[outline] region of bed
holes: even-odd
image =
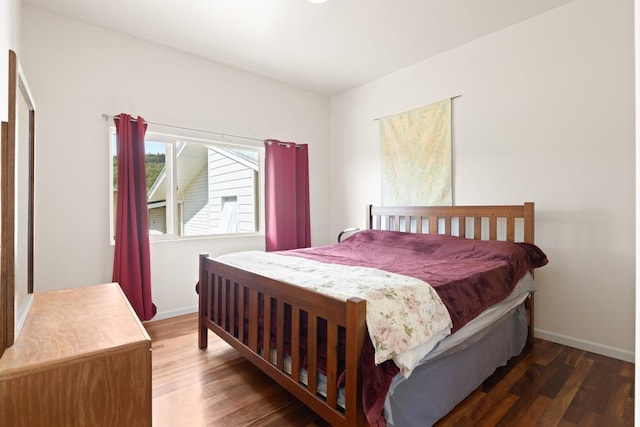
[[[377,336],[366,327],[373,309],[367,314],[367,301],[362,297],[342,297],[338,294],[327,294],[293,280],[299,276],[264,274],[261,267],[244,266],[241,261],[249,257],[243,253],[236,257],[237,264],[223,257],[214,260],[204,254],[200,256],[199,291],[199,348],[206,349],[209,329],[220,336],[245,357],[332,425],[339,426],[391,425],[395,426],[432,424],[448,412],[496,369],[532,343],[533,317],[533,290],[531,273],[527,273],[511,284],[507,294],[518,288],[523,296],[498,315],[478,326],[493,306],[484,307],[462,323],[458,315],[448,330],[456,333],[434,331],[425,350],[416,357],[418,363],[411,365],[408,377],[390,360],[378,364]],[[385,207],[367,206],[367,230],[376,230],[374,237],[422,239],[424,235],[458,245],[460,241],[521,242],[539,258],[519,269],[531,270],[546,263],[546,257],[534,244],[534,203],[510,206]],[[274,255],[301,262],[318,254],[300,253]],[[355,238],[349,237],[345,242],[325,248],[332,256],[349,242],[353,247]],[[466,332],[466,339],[457,341]],[[338,270],[338,277],[346,270]]]

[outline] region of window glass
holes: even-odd
[[[147,197],[149,235],[160,235],[167,234],[167,197],[166,172],[167,144],[162,142],[145,140],[145,169]]]
[[[199,139],[195,140],[179,136],[163,135],[147,132],[145,143],[145,160],[149,232],[151,237],[162,236],[185,237],[224,234],[253,233],[259,231],[259,199],[263,157],[262,147],[245,147]],[[115,214],[117,206],[117,138],[113,127],[111,160],[112,180],[112,230],[115,231]]]

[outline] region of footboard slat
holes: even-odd
[[[259,311],[258,302],[259,297],[258,292],[252,289],[249,289],[249,309],[248,316],[249,320],[248,331],[248,339],[249,347],[253,352],[258,353],[258,344],[259,324],[258,315]]]
[[[312,395],[317,395],[317,377],[318,379],[317,370],[318,369],[317,360],[318,351],[310,351],[307,355],[308,389]],[[317,332],[317,316],[308,313],[308,327],[307,348],[316,348],[318,343]]]
[[[229,299],[227,297],[227,284],[228,280],[224,280],[223,281],[221,277],[220,284],[220,296],[221,304],[220,317],[219,321],[223,329],[228,332],[229,330],[228,318],[227,311],[227,307],[229,303]]]
[[[231,284],[232,294],[236,297],[231,299],[232,304],[229,311],[232,323],[236,323],[236,330],[232,326],[230,330],[233,331],[237,330],[237,334],[236,337],[242,342],[244,342],[245,336],[245,322],[243,321],[244,317],[244,303],[245,299],[244,288],[236,283]]]
[[[215,295],[215,306],[212,307],[212,315],[211,319],[221,324],[223,318],[222,315],[223,311],[222,307],[224,303],[222,298],[223,278],[216,274],[215,279],[211,293]]]
[[[271,363],[270,355],[271,353],[271,342],[270,335],[267,331],[271,331],[271,305],[272,299],[268,294],[264,294],[263,299],[264,312],[263,321],[263,357],[267,362]]]
[[[218,306],[220,299],[218,296],[216,281],[220,279],[214,274],[208,274],[212,288],[209,292],[210,301],[206,301],[207,307],[207,311],[211,317],[211,319],[215,319],[215,318],[218,314]],[[203,287],[203,289],[209,289],[209,287]],[[199,291],[202,292],[202,290]]]
[[[338,342],[338,328],[333,322],[327,322],[327,365],[326,369],[327,385],[327,404],[331,407],[335,407],[337,400],[337,359],[332,357],[331,354],[335,354],[337,352]]]
[[[277,327],[276,330],[276,356],[277,358],[276,365],[279,371],[284,372],[284,331],[284,327]],[[277,300],[277,325],[285,325],[285,318],[284,313],[285,309],[283,300]]]
[[[291,320],[292,318],[291,329],[291,350],[290,354],[291,360],[291,376],[294,382],[299,382],[300,366],[300,312],[299,308],[295,307],[292,309]]]

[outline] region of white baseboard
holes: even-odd
[[[632,351],[626,350],[619,348],[596,343],[567,336],[534,328],[534,335],[535,337],[587,351],[610,357],[629,362],[635,362],[635,353]]]
[[[198,312],[198,306],[192,306],[194,307],[189,307],[176,310],[160,312],[157,312],[155,316],[149,321],[161,320],[182,315]]]

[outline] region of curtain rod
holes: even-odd
[[[264,141],[270,146],[275,142],[278,142],[278,146],[284,146],[288,148],[293,145],[294,147],[298,149],[303,149],[305,145],[306,144],[298,144],[290,142],[283,142],[278,140],[272,139],[268,139]]]
[[[453,102],[453,100],[462,96],[462,94],[458,95],[452,96],[449,98],[443,98],[446,99],[451,99]],[[375,121],[378,121],[386,117],[388,117],[396,114],[392,114],[390,115],[381,117],[372,119]],[[403,114],[401,113],[395,113],[398,114]],[[435,101],[438,102],[440,101]],[[421,107],[416,107],[419,108]]]
[[[185,130],[205,133],[218,135],[223,138],[226,136],[230,137],[260,142],[264,142],[264,140],[260,139],[242,136],[225,133],[206,130],[197,129],[172,125],[165,124],[147,121],[145,119],[145,123],[169,128]],[[111,119],[119,120],[119,117],[103,113],[102,116],[106,121],[110,121],[108,120]],[[130,121],[137,121],[133,116]]]

